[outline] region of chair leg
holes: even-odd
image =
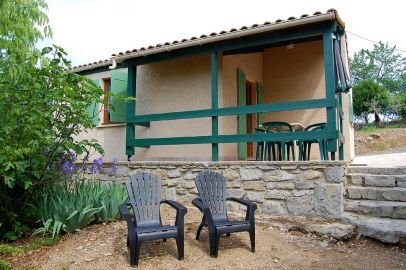
[[[215,257],[215,248],[216,234],[214,230],[215,229],[211,230],[210,229],[209,227],[209,236],[210,252],[210,257]]]
[[[199,240],[200,234],[204,225],[203,226],[203,222],[199,225],[196,235],[196,240]]]
[[[163,242],[167,242],[167,239],[165,238],[164,237]]]
[[[139,257],[140,249],[140,242],[134,241],[129,243],[130,263],[131,266],[138,266]]]
[[[183,234],[176,236],[176,241],[178,252],[178,258],[179,260],[183,260],[184,258],[184,236]]]
[[[218,257],[218,253],[219,245],[220,235],[218,234],[216,234],[215,238],[214,253],[214,257],[216,258]]]
[[[231,233],[227,233],[226,236],[229,237],[230,237]]]
[[[256,227],[252,228],[251,229],[249,232],[250,239],[251,245],[251,251],[254,252],[255,252],[255,228]]]

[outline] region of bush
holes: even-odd
[[[54,238],[59,235],[62,231],[69,233],[82,229],[89,224],[95,222],[100,222],[113,220],[119,218],[118,205],[124,202],[127,197],[126,192],[122,186],[116,182],[104,184],[97,180],[77,180],[69,185],[67,182],[55,185],[41,194],[40,198],[33,206],[43,226],[35,231],[34,234],[49,234]]]

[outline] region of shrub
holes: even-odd
[[[126,193],[122,186],[116,182],[104,184],[97,180],[77,180],[69,185],[66,181],[62,184],[55,185],[48,190],[44,192],[38,201],[33,206],[43,226],[36,230],[33,234],[49,234],[54,238],[63,231],[69,233],[82,229],[90,223],[113,220],[119,217],[118,205],[124,202],[127,198]]]

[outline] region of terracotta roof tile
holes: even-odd
[[[293,16],[288,17],[286,20],[280,19],[273,22],[267,21],[262,24],[254,24],[251,26],[243,26],[238,30],[237,28],[233,28],[228,31],[224,30],[217,33],[213,32],[209,34],[203,34],[198,37],[194,36],[189,39],[184,38],[181,41],[175,40],[171,42],[160,43],[155,46],[151,45],[147,47],[141,47],[137,49],[127,50],[124,52],[115,53],[110,56],[114,57],[118,57],[127,56],[132,57],[132,54],[137,55],[133,57],[138,57],[137,53],[142,53],[142,55],[146,55],[145,51],[151,51],[151,53],[158,48],[167,47],[184,43],[187,47],[187,43],[201,39],[202,40],[209,40],[210,38],[228,34],[240,31],[244,31],[271,26],[273,24],[281,24],[285,22],[303,19],[314,16],[326,15],[330,13],[334,13],[334,17],[340,25],[344,26],[344,25],[335,9],[330,9],[325,13],[318,11],[314,12],[312,16],[304,14],[297,18]],[[95,65],[109,65],[112,63],[111,59],[109,60],[104,60],[97,62],[81,65],[72,68],[71,71],[76,72],[87,69],[91,69]]]

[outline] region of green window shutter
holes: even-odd
[[[239,69],[237,69],[237,105],[240,106],[246,106],[246,76],[244,72]],[[237,118],[237,134],[246,134],[247,130],[247,118],[245,114],[243,115],[238,115]],[[243,143],[238,143],[238,160],[242,160],[246,159],[247,155],[247,143],[245,142],[241,142]]]
[[[86,111],[92,119],[92,126],[96,126],[99,124],[100,118],[100,103],[92,102],[86,109]],[[93,81],[96,85],[100,87],[100,79],[95,79],[97,80],[93,80]]]
[[[115,98],[114,96],[110,97],[109,103],[113,106],[114,110],[112,108],[110,111],[110,122],[126,122],[126,103],[123,99],[125,96],[126,98],[127,90],[128,75],[126,72],[118,71],[112,71],[111,76],[111,93],[114,95],[120,95],[122,98]]]
[[[264,102],[264,97],[263,86],[259,83],[257,83],[257,90],[256,88],[257,96],[257,104],[263,104]],[[258,113],[257,116],[257,125],[262,125],[264,116],[264,113]]]

